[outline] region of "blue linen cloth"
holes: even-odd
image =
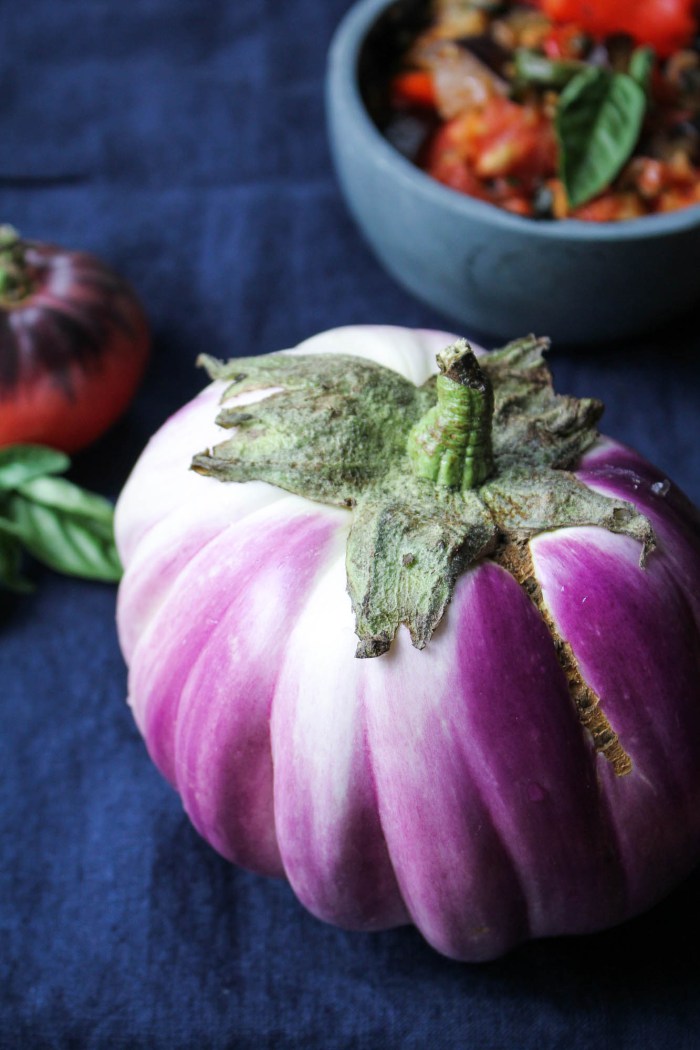
[[[234,869],[199,839],[147,756],[125,703],[126,675],[114,632],[114,588],[68,580],[37,569],[38,593],[30,599],[0,599],[0,1048],[368,1048],[471,1048],[475,1050],[697,1048],[700,1044],[698,876],[650,913],[607,934],[527,945],[491,965],[467,966],[441,958],[410,928],[370,936],[334,930],[306,914],[285,885]],[[2,10],[0,215],[30,237],[94,251],[131,280],[148,309],[156,341],[149,374],[128,416],[95,446],[75,459],[73,478],[114,498],[151,432],[204,384],[193,362],[202,350],[221,357],[272,352],[328,327],[353,322],[449,327],[451,323],[400,291],[373,260],[345,211],[332,171],[325,139],[322,84],[326,49],[349,0],[139,0],[31,0]],[[606,432],[639,448],[700,501],[699,334],[692,318],[634,345],[554,352],[552,361],[559,388],[607,401]]]

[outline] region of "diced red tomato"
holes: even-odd
[[[621,193],[609,191],[570,212],[572,217],[581,220],[599,222],[608,222],[636,218],[646,214],[645,208],[637,195],[632,192]]]
[[[583,52],[584,33],[578,25],[570,24],[554,25],[542,43],[542,48],[547,57],[554,60],[567,59],[579,59]]]
[[[480,199],[489,199],[485,188],[465,156],[463,138],[463,119],[455,119],[442,126],[436,133],[429,144],[423,158],[422,166],[426,172],[439,181],[455,190]]]
[[[526,180],[554,175],[556,165],[556,142],[551,122],[541,110],[529,105],[520,105],[502,97],[494,97],[477,113],[467,115],[466,152],[476,172],[481,178],[494,178],[500,176],[513,176]]]
[[[673,211],[700,203],[700,183],[693,186],[682,188],[672,188],[662,193],[657,204],[657,210],[663,212]]]
[[[429,108],[436,106],[436,96],[432,74],[426,71],[411,70],[394,77],[391,87],[392,101],[393,106],[411,105]]]
[[[637,43],[654,47],[660,57],[665,57],[688,44],[693,38],[695,31],[695,0],[536,0],[538,6],[556,23],[575,23],[583,30],[596,37],[622,32],[630,34]]]
[[[501,97],[492,97],[479,111],[471,111],[446,123],[434,136],[423,159],[423,168],[436,179],[471,196],[490,200],[519,214],[532,214],[530,191],[535,181],[554,174],[556,162],[556,145],[551,122],[538,110],[531,106],[522,106]]]

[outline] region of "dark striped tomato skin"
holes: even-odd
[[[41,443],[71,453],[88,446],[125,412],[143,375],[150,350],[150,333],[144,311],[131,287],[95,256],[42,243],[19,241],[19,256],[25,280],[24,295],[0,299],[0,446],[26,442]]]

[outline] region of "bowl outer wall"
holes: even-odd
[[[650,331],[700,303],[700,206],[673,213],[612,224],[584,223],[570,220],[542,223],[518,217],[440,185],[401,156],[382,136],[369,117],[359,92],[356,73],[359,54],[368,31],[389,3],[385,0],[362,0],[350,10],[336,32],[329,54],[326,84],[326,99],[329,140],[338,178],[350,211],[378,258],[398,282],[417,297],[456,320],[489,335],[508,338],[534,329],[567,344],[616,339]]]

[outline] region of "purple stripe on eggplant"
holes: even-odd
[[[540,535],[531,544],[536,571],[547,606],[563,638],[571,644],[583,676],[600,698],[600,705],[632,762],[632,772],[620,778],[602,755],[597,756],[598,778],[608,800],[626,876],[628,897],[625,915],[644,909],[668,890],[700,855],[700,639],[683,590],[676,583],[666,560],[653,554],[646,569],[639,568],[639,548],[635,540],[590,528]]]
[[[318,917],[350,929],[381,929],[410,921],[397,885],[381,827],[363,702],[377,662],[354,660],[356,641],[350,601],[345,592],[344,537],[330,571],[319,578],[290,636],[274,699],[271,730],[275,776],[275,815],[279,845],[287,876],[301,902]]]
[[[139,698],[138,717],[153,760],[181,794],[186,811],[201,834],[225,856],[241,865],[268,874],[281,874],[274,830],[269,718],[279,663],[290,628],[322,564],[338,524],[337,515],[286,514],[273,516],[266,510],[226,530],[184,568],[168,600],[155,617],[132,659],[131,690]]]
[[[624,879],[614,854],[613,833],[597,789],[596,773],[588,741],[584,738],[549,631],[535,607],[505,570],[488,563],[474,578],[474,592],[469,605],[463,604],[458,632],[464,642],[459,649],[460,669],[469,706],[469,720],[473,745],[473,774],[518,876],[526,902],[529,936],[547,936],[557,932],[578,933],[607,925],[618,911],[624,892]],[[503,650],[513,658],[504,661]]]
[[[365,697],[369,738],[383,830],[400,889],[413,922],[436,949],[453,958],[487,959],[494,957],[528,934],[522,893],[505,848],[473,781],[469,735],[454,637],[439,628],[423,653],[413,649],[405,631],[400,632],[390,652],[374,662],[371,694]]]
[[[582,481],[603,494],[617,496],[631,502],[651,520],[664,557],[674,568],[676,581],[684,590],[692,607],[700,631],[700,512],[670,479],[633,450],[612,442],[607,442],[584,457],[577,474]]]
[[[218,500],[210,487],[203,486],[196,503],[184,502],[152,527],[142,538],[134,556],[131,560],[118,595],[117,618],[120,641],[125,656],[129,660],[144,630],[163,603],[167,601],[182,569],[210,543],[234,523],[277,501],[280,497],[270,486],[258,485],[245,495],[232,489],[231,496],[238,495],[238,499]]]
[[[423,653],[410,649],[403,637],[395,655],[376,661],[386,677],[368,715],[382,821],[399,882],[415,923],[435,948],[455,958],[492,959],[528,936],[589,930],[604,925],[619,908],[623,887],[587,747],[546,627],[534,606],[508,573],[488,563],[464,575],[458,586],[446,620]]]

